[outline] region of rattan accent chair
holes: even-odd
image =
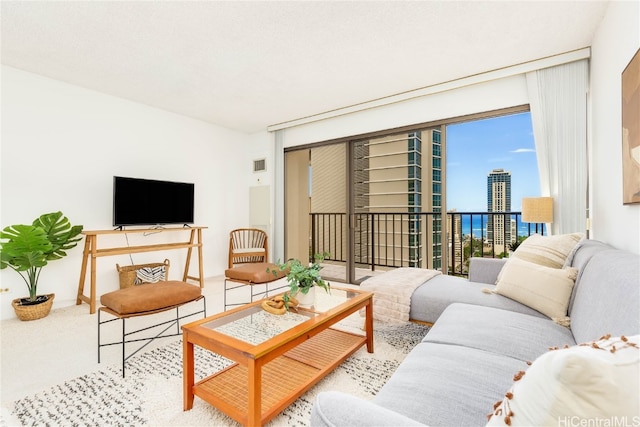
[[[268,238],[266,233],[262,230],[254,228],[241,228],[230,231],[228,268],[233,268],[234,264],[257,263],[268,262]]]

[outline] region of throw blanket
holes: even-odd
[[[389,322],[405,322],[409,321],[411,297],[415,289],[427,281],[436,276],[442,274],[439,270],[434,270],[408,267],[395,269],[373,277],[366,280],[361,283],[360,288],[374,293],[373,304],[374,319]]]

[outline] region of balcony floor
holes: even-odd
[[[339,262],[325,262],[320,264],[322,265],[321,275],[324,279],[337,282],[347,283],[346,276],[346,267],[345,263]],[[387,272],[391,268],[377,267],[375,271],[365,268],[355,268],[355,278],[357,283],[359,283],[367,278]]]

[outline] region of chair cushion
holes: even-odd
[[[122,315],[154,311],[182,304],[198,299],[201,295],[201,287],[180,281],[168,281],[152,284],[145,284],[118,290],[102,295],[100,299],[101,304],[115,312]]]
[[[263,254],[265,253],[265,249],[263,248],[234,248],[232,251],[233,254]]]
[[[272,263],[250,263],[225,270],[225,277],[228,279],[246,282],[250,284],[258,284],[271,282],[279,279],[283,277],[287,274],[287,270],[282,270],[276,265]]]

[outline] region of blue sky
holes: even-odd
[[[487,119],[448,126],[446,131],[447,155],[447,210],[455,209],[459,212],[487,211],[487,175],[494,169],[504,169],[511,172],[512,211],[521,211],[521,197],[540,196],[539,179],[530,113],[526,112],[502,117]]]

